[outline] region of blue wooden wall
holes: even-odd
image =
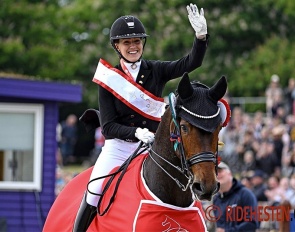
[[[58,122],[58,110],[59,102],[80,102],[82,97],[82,89],[80,85],[75,85],[60,83],[36,81],[32,80],[20,80],[0,77],[0,102],[36,103],[44,105],[44,126],[43,153],[42,192],[26,191],[14,191],[0,190],[0,232],[1,230],[1,218],[5,220],[7,232],[41,232],[47,215],[55,199],[55,182],[56,152],[57,147],[56,138],[56,126]]]
[[[55,198],[54,188],[55,190],[55,166],[56,162],[55,157],[55,152],[57,148],[55,130],[58,120],[58,104],[55,102],[48,102],[44,104],[44,120],[43,159],[43,169],[42,188],[42,192],[22,191],[0,191],[0,218],[6,218],[7,232],[24,231],[41,231],[49,210]]]

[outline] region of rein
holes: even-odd
[[[105,215],[114,201],[117,192],[120,184],[126,172],[128,167],[132,160],[142,153],[148,149],[145,145],[144,145],[142,141],[137,148],[129,158],[120,166],[118,170],[110,174],[93,179],[87,183],[87,191],[92,194],[95,195],[100,196],[99,203],[98,201],[97,207],[97,211],[98,215],[102,216]],[[104,199],[105,194],[108,190],[116,175],[120,173],[121,171],[121,173],[116,183],[112,196],[111,196],[107,206],[102,211],[100,208],[103,197]],[[89,190],[89,184],[97,180],[107,178],[105,177],[110,177],[110,178],[107,182],[101,194],[98,194],[93,192]]]
[[[149,157],[153,160],[155,164],[167,174],[171,179],[175,181],[178,186],[179,186],[182,191],[186,191],[188,188],[193,182],[193,177],[192,173],[186,170],[182,167],[176,166],[167,160],[165,159],[154,151],[151,147],[151,145],[149,145],[150,147]],[[175,178],[166,170],[156,161],[152,155],[153,154],[157,156],[157,157],[161,159],[174,168],[184,175],[188,180],[188,181],[186,185],[182,184],[177,178]]]
[[[185,158],[183,146],[180,135],[176,135],[172,133],[171,134],[171,141],[175,142],[174,147],[175,151],[178,147],[180,151],[181,167],[175,165],[170,162],[157,153],[153,150],[150,144],[149,145],[149,155],[150,157],[156,165],[166,173],[179,187],[182,191],[186,191],[188,188],[193,182],[193,176],[189,168],[195,164],[197,164],[203,162],[211,162],[215,163],[216,169],[216,174],[217,172],[217,155],[215,156],[213,152],[205,152],[197,153],[187,160]],[[157,162],[153,156],[154,155],[155,155],[159,158],[184,175],[188,181],[185,185],[181,183],[178,179],[174,177],[164,168]]]

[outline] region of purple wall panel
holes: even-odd
[[[47,82],[29,80],[2,78],[0,76],[0,102],[7,102],[30,103],[44,103],[44,128],[43,151],[43,163],[42,188],[42,192],[24,191],[0,191],[0,219],[6,220],[7,228],[7,232],[24,231],[36,232],[41,231],[47,215],[55,199],[55,182],[56,152],[57,147],[56,138],[56,126],[58,122],[58,106],[59,102],[80,102],[82,98],[82,90],[81,86],[61,83]]]
[[[21,79],[1,78],[0,76],[0,95],[16,98],[21,98],[38,99],[63,102],[80,102],[82,95],[82,89],[80,85],[73,85],[64,83],[37,81],[25,79]]]
[[[7,231],[25,231],[22,229],[26,227],[26,231],[41,231],[41,226],[44,222],[49,210],[55,198],[54,187],[55,189],[55,166],[56,162],[55,157],[55,152],[57,148],[55,133],[56,125],[58,121],[58,104],[55,102],[46,102],[44,105],[44,130],[43,153],[43,169],[42,192],[18,192],[0,191],[0,217],[6,218],[7,224]]]

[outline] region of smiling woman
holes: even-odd
[[[115,44],[116,49],[120,52],[125,59],[127,59],[132,63],[131,67],[132,69],[136,69],[137,68],[137,64],[136,63],[141,58],[143,51],[143,45],[142,38],[131,38],[129,39],[121,39],[116,43]]]

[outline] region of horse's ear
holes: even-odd
[[[227,89],[227,81],[224,75],[214,84],[215,85],[211,87],[209,91],[209,96],[210,94],[211,98],[217,101],[221,99],[225,94]]]
[[[191,85],[188,74],[189,73],[185,72],[182,77],[178,85],[177,91],[181,99],[185,99],[191,96],[192,95],[194,91],[192,86]]]

